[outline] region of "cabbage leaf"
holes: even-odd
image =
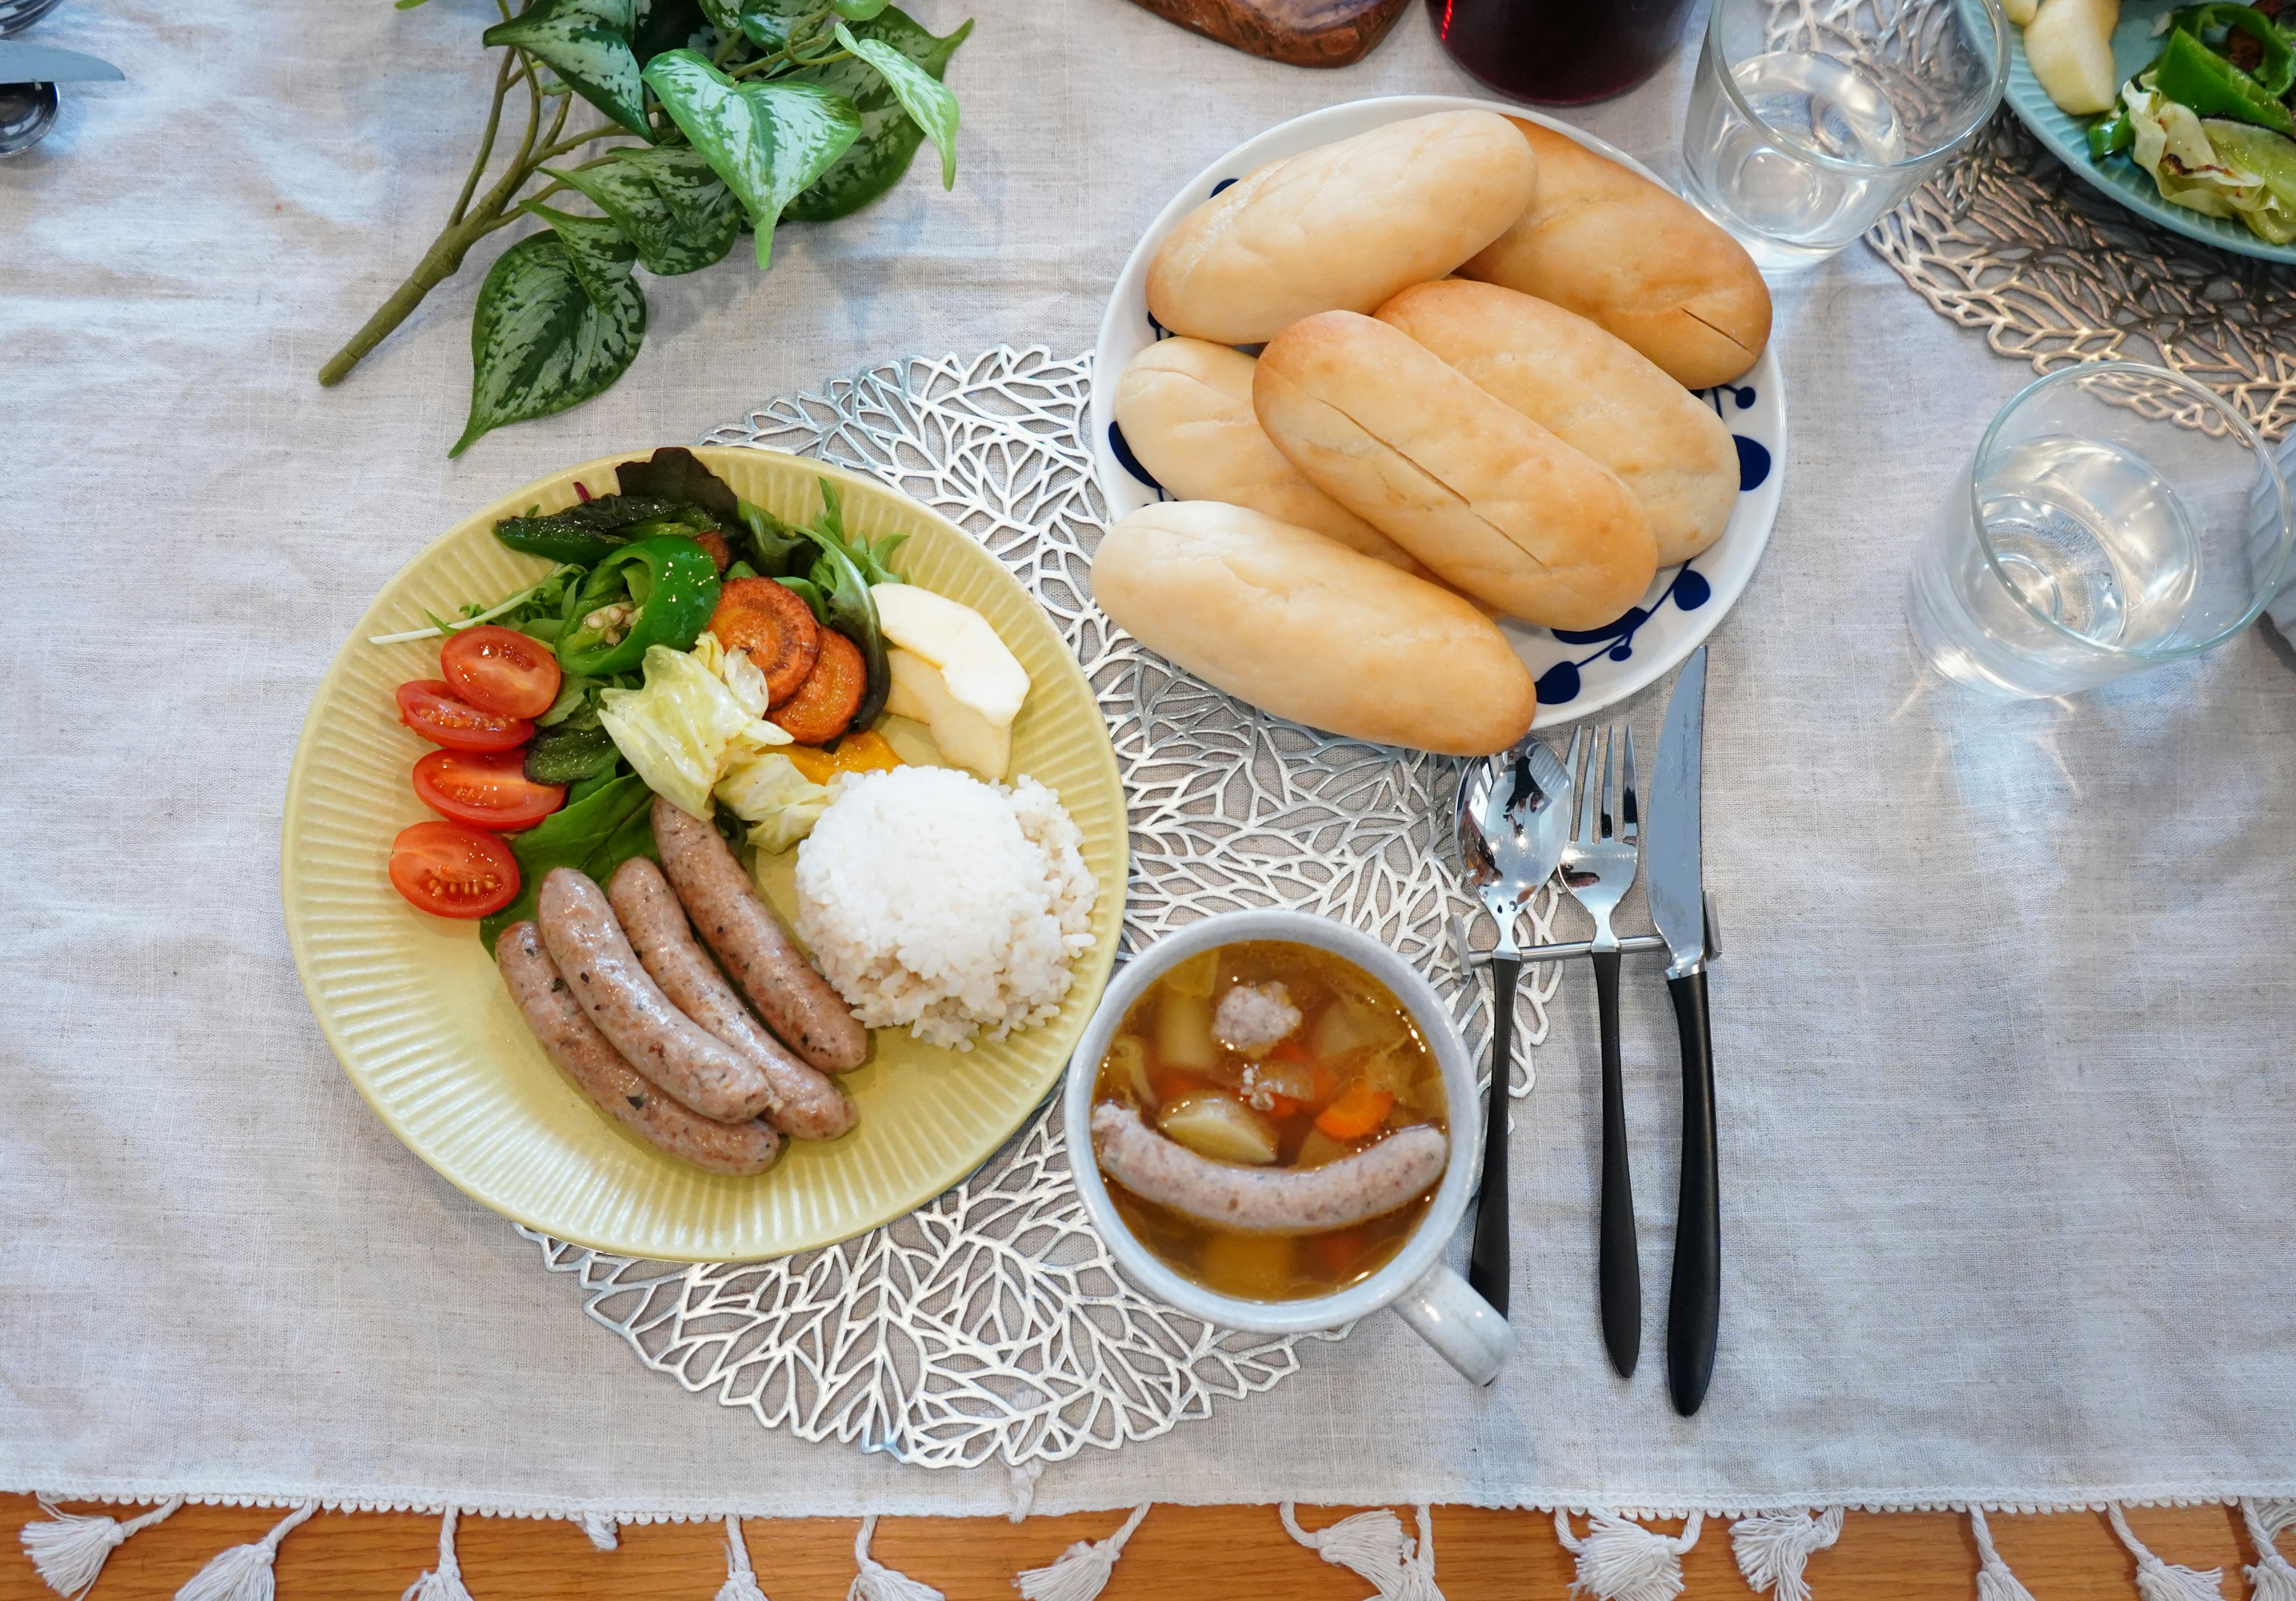
[[[608,689],[600,694],[600,719],[624,756],[650,788],[695,817],[709,820],[715,815],[709,794],[732,761],[739,756],[792,742],[786,732],[752,715],[724,681],[691,653],[656,645],[645,653],[642,689]]]

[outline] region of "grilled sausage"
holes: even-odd
[[[680,1012],[661,991],[634,953],[604,894],[594,882],[576,869],[561,866],[548,872],[540,889],[538,922],[546,948],[586,1013],[629,1063],[663,1091],[702,1116],[735,1123],[757,1117],[775,1101],[773,1086],[757,1065]]]
[[[701,1117],[656,1088],[635,1071],[592,1022],[554,963],[536,924],[523,920],[507,928],[498,939],[496,954],[500,972],[528,1024],[554,1063],[587,1093],[599,1107],[666,1154],[711,1172],[741,1177],[762,1172],[772,1165],[782,1149],[782,1137],[765,1122],[725,1123]]]
[[[775,1098],[764,1114],[788,1135],[805,1140],[832,1140],[851,1129],[857,1119],[855,1108],[831,1080],[794,1055],[759,1024],[693,936],[685,913],[660,869],[649,859],[639,856],[622,863],[608,886],[609,899],[642,965],[679,1010],[750,1061],[766,1076]]]
[[[1269,1235],[1308,1235],[1341,1228],[1394,1210],[1424,1191],[1440,1177],[1447,1162],[1448,1137],[1425,1125],[1401,1129],[1364,1151],[1308,1170],[1266,1170],[1218,1162],[1194,1153],[1149,1128],[1136,1108],[1108,1101],[1095,1107],[1091,1124],[1094,1152],[1103,1172],[1136,1195],[1208,1225],[1236,1232]]]
[[[775,914],[756,894],[743,869],[715,827],[657,796],[651,815],[664,871],[700,932],[770,1029],[810,1064],[827,1072],[844,1072],[860,1065],[868,1052],[868,1033],[837,993],[800,951]]]

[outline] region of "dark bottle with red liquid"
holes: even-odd
[[[1427,0],[1431,14],[1447,50],[1467,71],[1503,95],[1526,102],[1566,106],[1596,101],[1624,92],[1647,79],[1678,44],[1691,0]]]

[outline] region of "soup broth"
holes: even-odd
[[[1161,975],[1129,1009],[1099,1069],[1095,1099],[1134,1107],[1162,1136],[1211,1160],[1270,1170],[1311,1169],[1346,1158],[1414,1125],[1447,1128],[1441,1068],[1411,1016],[1386,987],[1341,956],[1292,941],[1243,941],[1198,954]],[[1390,1260],[1429,1210],[1435,1182],[1392,1211],[1327,1232],[1279,1235],[1226,1229],[1143,1198],[1104,1173],[1116,1210],[1137,1239],[1176,1272],[1218,1293],[1258,1301],[1323,1296],[1363,1280]]]

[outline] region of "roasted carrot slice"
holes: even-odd
[[[1360,1138],[1376,1129],[1385,1119],[1395,1100],[1393,1091],[1373,1088],[1359,1078],[1316,1118],[1316,1127],[1333,1139],[1347,1140]]]
[[[727,651],[745,650],[766,677],[769,703],[778,704],[794,696],[816,668],[823,632],[805,602],[793,591],[769,578],[744,577],[725,581],[708,628]]]
[[[717,530],[697,532],[693,538],[710,555],[718,573],[723,576],[732,561],[731,550],[724,535]]]
[[[834,629],[820,628],[815,667],[792,696],[769,712],[769,718],[801,744],[818,745],[839,736],[848,728],[859,707],[866,684],[866,663],[858,647]]]

